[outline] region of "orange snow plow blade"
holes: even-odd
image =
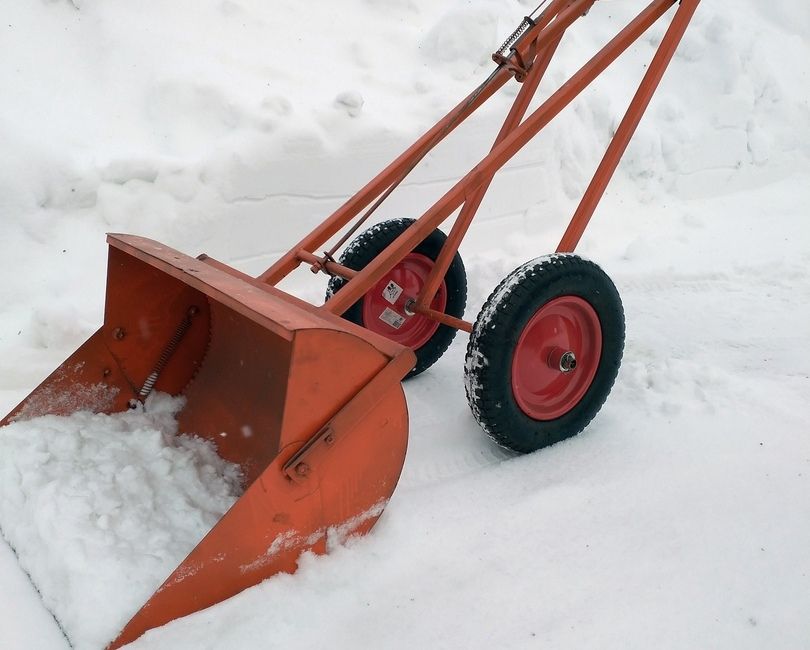
[[[240,465],[246,482],[243,495],[135,615],[109,647],[114,649],[132,641],[148,630],[221,601],[279,572],[292,572],[302,551],[326,552],[330,540],[368,531],[381,513],[398,480],[403,465],[407,442],[407,409],[400,381],[416,363],[411,351],[208,258],[194,259],[149,239],[111,234],[104,325],[10,414],[0,424],[47,414],[69,414],[81,409],[110,413],[127,409],[132,400],[143,399],[152,390],[185,395],[186,403],[179,415],[179,429],[214,442],[222,458]]]

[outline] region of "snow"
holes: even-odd
[[[465,399],[462,374],[466,336],[460,335],[436,367],[406,384],[411,425],[408,455],[400,484],[370,536],[335,546],[326,557],[305,557],[297,574],[278,576],[211,609],[147,634],[131,648],[412,647],[451,648],[806,648],[810,638],[810,346],[810,226],[806,215],[810,192],[810,5],[796,0],[703,2],[578,250],[604,268],[619,288],[628,321],[624,363],[610,398],[592,424],[578,437],[526,457],[514,457],[492,444],[475,423]],[[0,406],[5,414],[96,329],[102,317],[106,261],[105,230],[150,236],[191,254],[203,252],[257,275],[488,75],[488,56],[536,4],[518,0],[362,0],[258,3],[253,0],[144,1],[51,0],[6,6],[1,35],[0,87]],[[516,267],[554,249],[662,32],[656,26],[497,177],[461,250],[469,276],[468,319],[473,320],[488,294]],[[37,549],[10,539],[26,518],[2,516],[0,527],[20,558],[0,541],[0,648],[58,650],[68,647],[47,609],[71,611],[86,626],[88,599],[65,595],[43,605],[20,566],[47,565],[44,580],[62,581],[62,569]],[[488,150],[515,84],[425,161],[381,209],[378,218],[416,217]],[[541,91],[544,97],[645,3],[601,0],[567,37]],[[326,281],[303,271],[282,286],[314,302],[322,299]],[[0,451],[0,467],[35,459],[36,447]],[[28,520],[48,520],[51,504],[27,510]],[[116,568],[99,562],[94,580],[113,579]],[[158,517],[145,500],[126,516]],[[150,570],[139,562],[129,599]],[[20,489],[3,483],[3,504]],[[78,548],[96,539],[83,530]],[[39,469],[25,479],[45,481]]]
[[[109,416],[81,410],[68,417],[46,416],[15,422],[0,429],[0,525],[6,540],[15,549],[20,564],[77,650],[88,650],[105,647],[235,501],[240,492],[240,468],[219,458],[210,442],[177,433],[176,415],[185,400],[155,393],[136,409]]]

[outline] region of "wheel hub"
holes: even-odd
[[[426,344],[435,333],[439,326],[438,322],[416,313],[412,309],[415,304],[415,297],[419,295],[434,265],[434,261],[425,255],[417,253],[410,253],[375,285],[364,297],[362,310],[364,326],[401,344],[416,349]],[[443,280],[430,306],[433,310],[444,312],[447,305],[447,286]]]
[[[568,295],[553,299],[540,307],[524,326],[514,350],[512,361],[512,393],[519,408],[532,419],[544,421],[559,418],[574,408],[584,396],[595,377],[601,355],[602,341],[601,325],[598,316],[592,306],[581,297]]]

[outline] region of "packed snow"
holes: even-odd
[[[68,417],[46,416],[14,422],[0,430],[0,528],[9,544],[14,548],[21,568],[27,573],[76,650],[92,650],[105,647],[235,501],[241,488],[240,467],[222,461],[209,441],[178,433],[175,415],[183,405],[183,399],[155,393],[135,409],[111,415],[79,411]]]
[[[326,557],[305,556],[297,574],[277,576],[213,608],[148,633],[130,646],[136,650],[306,647],[465,648],[694,648],[806,650],[810,641],[810,248],[810,5],[800,0],[714,0],[701,6],[578,250],[605,268],[622,295],[627,321],[626,355],[615,386],[600,414],[579,437],[519,458],[493,445],[469,413],[462,384],[466,336],[460,335],[436,367],[406,384],[411,426],[408,455],[400,484],[371,535],[334,547]],[[203,252],[258,275],[489,74],[489,55],[537,3],[526,0],[358,0],[262,3],[251,0],[145,1],[46,0],[5,6],[0,41],[0,365],[0,408],[6,414],[91,333],[103,317],[106,230],[147,235],[193,255]],[[497,177],[461,250],[469,276],[468,319],[472,320],[493,288],[517,266],[555,247],[663,31],[656,25]],[[0,557],[0,649],[63,650],[69,646],[52,615],[85,627],[100,609],[59,589],[48,597],[40,582],[64,583],[65,560],[81,558],[105,529],[80,533],[55,562],[40,545],[23,542],[30,521],[47,523],[59,502],[68,513],[86,507],[71,500],[71,476],[49,490],[60,501],[1,518]],[[513,84],[423,162],[377,214],[382,218],[417,217],[487,151],[517,86]],[[566,37],[540,92],[545,97],[647,3],[642,0],[600,0]],[[91,565],[102,585],[129,571],[130,600],[157,560],[133,556]],[[76,445],[77,455],[63,460],[102,473],[107,449],[52,439],[47,453]],[[0,449],[0,468],[35,462],[51,423],[26,444],[17,438],[14,454]],[[303,270],[282,286],[314,302],[322,300],[326,282]],[[10,482],[4,473],[1,503],[12,503],[23,486],[47,482],[47,463]],[[150,517],[148,528],[160,530],[160,509],[138,498],[122,517]],[[160,467],[143,460],[131,471],[160,472]],[[104,426],[123,433],[129,425],[109,418]],[[78,414],[94,430],[97,415]]]

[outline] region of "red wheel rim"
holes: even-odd
[[[563,296],[547,302],[531,317],[521,334],[514,351],[511,376],[512,390],[517,404],[524,413],[535,420],[551,420],[562,416],[578,404],[592,383],[600,361],[602,344],[601,324],[593,307],[583,299],[575,296]],[[569,370],[574,360],[576,366]]]
[[[424,254],[410,253],[375,285],[364,297],[362,307],[363,324],[366,328],[403,345],[416,349],[427,343],[439,327],[439,323],[419,314],[408,315],[406,311],[406,303],[417,298],[435,262]],[[446,284],[443,280],[430,306],[433,310],[444,312],[447,302],[447,291]]]

